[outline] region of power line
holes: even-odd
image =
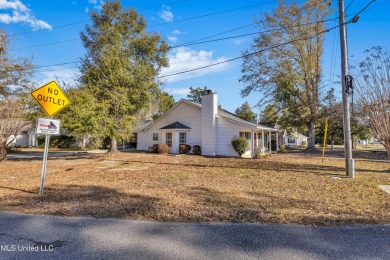
[[[342,24],[338,24],[338,25],[331,28],[318,33],[315,36],[311,37],[300,38],[276,45],[270,47],[265,49],[250,53],[234,58],[208,65],[188,70],[161,76],[155,78],[164,78],[182,74],[198,70],[215,66],[229,62],[247,57],[276,48],[301,40],[306,40],[311,39],[321,34],[323,34],[339,27],[352,22],[352,18],[351,20]],[[356,16],[360,14],[368,8],[375,0],[371,0],[371,2],[369,3],[361,10],[354,16]]]
[[[83,21],[72,23],[60,25],[53,27],[49,29],[45,28],[32,31],[28,31],[19,33],[17,33],[10,35],[10,37],[14,37],[20,35],[28,34],[36,32],[43,31],[51,30],[60,28],[72,26],[80,24],[85,24],[89,22],[89,20],[87,21]],[[143,9],[138,10],[138,12],[143,11],[149,10],[162,7],[163,6],[167,6],[174,5],[179,3],[189,1],[187,0],[182,0],[178,1],[172,2],[169,3],[151,7]]]
[[[175,48],[185,46],[194,45],[192,43],[207,39],[212,38],[216,36],[228,33],[237,30],[251,26],[257,23],[258,22],[255,22],[248,25],[242,26],[226,31],[209,36],[201,38],[188,42],[184,43],[179,46],[174,46],[171,48]],[[79,40],[77,39],[70,39],[72,40],[67,40],[44,44],[35,45],[18,48],[10,49],[11,50],[25,49],[28,48],[44,46],[49,45],[60,44],[65,42]],[[307,8],[308,6],[304,6],[299,9],[300,10]],[[246,36],[251,35],[257,33],[254,33],[250,34],[243,35],[241,36]],[[182,0],[184,1],[173,2],[175,3],[182,2],[188,0]],[[316,3],[309,6],[311,6],[317,5]],[[241,37],[239,36],[232,36],[235,37]],[[244,8],[246,8],[249,6],[243,7]],[[204,43],[208,43],[206,42],[201,42]],[[232,10],[236,10],[236,9],[232,9]],[[223,11],[221,12],[225,12],[227,11]],[[186,19],[190,19],[192,18],[188,18]],[[335,18],[333,19],[337,19],[339,18]],[[220,40],[226,39],[224,38]],[[226,38],[227,39],[229,39],[230,38]],[[326,1],[328,0],[323,0]],[[239,8],[238,9],[243,9]],[[211,15],[213,14],[208,14]]]
[[[156,78],[163,78],[167,77],[186,73],[206,68],[219,65],[225,63],[243,58],[249,56],[269,50],[273,48],[279,47],[285,45],[301,40],[309,39],[313,37],[305,37],[307,38],[303,38],[294,40],[274,46],[272,46],[266,49],[255,52],[238,57],[234,58],[224,61],[197,68],[167,75],[163,75]],[[71,62],[61,63],[49,65],[36,66],[34,67],[35,69],[40,68],[58,66],[78,63],[78,61],[74,62]],[[375,0],[372,0],[369,4],[365,6],[362,10],[358,12],[355,16],[361,13],[367,9]],[[341,26],[342,25],[338,25],[336,26],[331,28],[317,34],[318,35],[328,32],[337,28]],[[23,69],[20,69],[16,70],[7,70],[10,71],[14,71],[25,70]],[[347,21],[346,24],[350,23],[352,21]],[[331,20],[335,20],[333,19],[328,19]],[[282,29],[284,28],[279,28]],[[44,71],[39,71],[42,72]]]
[[[81,40],[78,38],[74,39],[67,40],[48,43],[38,44],[36,45],[21,47],[9,49],[12,50],[17,50],[30,48],[46,46],[51,45],[63,43],[75,41]]]
[[[216,12],[202,15],[186,18],[181,19],[177,20],[169,21],[171,22],[166,22],[158,24],[151,25],[148,27],[154,27],[173,23],[186,21],[196,19],[212,16],[224,13],[236,11],[249,8],[252,7],[274,3],[274,1],[270,1],[264,3],[246,6],[232,9]]]
[[[257,34],[261,34],[275,31],[293,28],[303,26],[312,24],[328,22],[329,21],[335,20],[338,18],[330,18],[332,19],[322,20],[323,21],[309,23],[303,24],[287,27],[282,27],[269,30],[261,31],[252,33],[244,34],[233,36],[222,38],[206,41],[198,42],[183,44],[175,46],[172,46],[171,49],[176,48],[194,45],[212,42],[230,39],[243,37]]]
[[[254,52],[237,57],[223,61],[215,63],[200,67],[188,70],[161,76],[155,78],[164,78],[182,74],[198,70],[215,66],[229,62],[247,57],[263,52],[286,45],[293,43],[297,41],[306,40],[311,39],[321,34],[323,34],[330,31],[335,29],[341,26],[342,25],[338,25],[328,29],[316,34],[315,36],[302,38],[297,39],[286,42],[280,44],[274,45],[270,47]]]
[[[251,24],[239,27],[226,31],[219,33],[209,36],[197,39],[198,40],[193,40],[182,44],[184,45],[189,44],[203,40],[211,38],[234,31],[245,28],[251,26],[252,26],[257,23],[255,22],[256,23],[251,23]]]
[[[355,0],[351,0],[347,7],[346,6],[345,13],[351,5],[354,1]]]

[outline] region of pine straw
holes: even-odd
[[[345,178],[344,160],[327,158],[323,164],[319,158],[294,154],[280,154],[261,159],[213,158],[191,155],[178,156],[137,153],[122,153],[111,155],[80,155],[62,158],[50,158],[48,162],[44,195],[38,196],[42,160],[8,161],[0,163],[0,210],[21,212],[35,214],[50,214],[68,216],[92,216],[100,218],[108,217],[177,222],[224,222],[291,223],[314,225],[347,225],[363,223],[390,223],[390,195],[377,188],[381,184],[390,185],[390,163],[381,162],[355,161],[356,179]]]

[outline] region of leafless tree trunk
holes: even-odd
[[[386,48],[380,47],[374,47],[366,51],[368,54],[367,58],[359,64],[358,76],[356,78],[356,92],[358,105],[365,111],[369,119],[374,135],[384,146],[390,159],[390,55]]]
[[[6,160],[7,156],[7,152],[6,148],[8,139],[19,134],[23,131],[27,130],[31,123],[26,118],[26,95],[29,95],[29,80],[32,67],[31,63],[25,59],[15,59],[10,56],[8,52],[8,48],[9,44],[8,37],[4,31],[0,30],[0,112],[0,161]]]

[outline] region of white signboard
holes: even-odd
[[[37,123],[36,130],[37,134],[60,135],[60,120],[53,119],[47,118],[38,118]]]

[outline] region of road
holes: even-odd
[[[18,153],[11,153],[7,154],[7,158],[8,160],[23,159],[42,159],[43,157],[43,152],[20,152]],[[49,152],[48,155],[48,157],[55,157],[68,156],[75,155],[75,152]]]
[[[97,219],[90,217],[70,217],[27,215],[18,213],[0,212],[0,259],[389,259],[390,253],[390,225],[363,225],[343,227],[318,227],[295,225],[238,224],[224,223],[209,224],[203,223],[168,223],[113,219]]]

